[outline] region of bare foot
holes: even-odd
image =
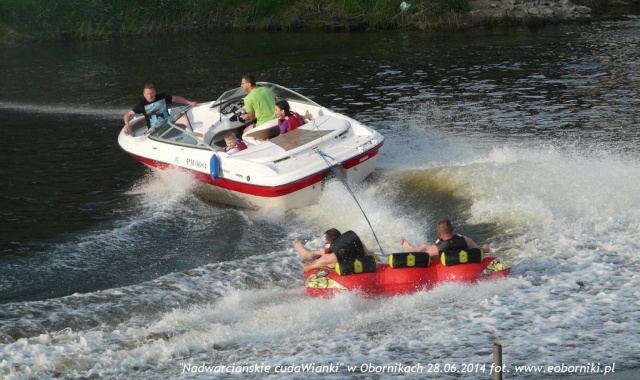
[[[304,119],[308,120],[312,120],[313,118],[312,114],[307,110],[304,116]]]
[[[400,244],[403,249],[407,251],[411,251],[414,247],[403,237],[401,237],[400,240]]]
[[[296,250],[301,258],[305,259],[308,258],[307,255],[305,255],[306,250],[301,242],[298,238],[295,238],[293,242],[293,246]]]

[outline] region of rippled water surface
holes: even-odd
[[[474,31],[469,33],[229,34],[169,39],[142,39],[28,46],[0,51],[0,126],[2,130],[0,176],[0,378],[125,378],[134,379],[217,378],[214,374],[188,370],[201,365],[238,366],[318,365],[338,369],[327,378],[345,377],[352,365],[365,372],[372,366],[421,365],[426,370],[415,378],[488,378],[493,343],[500,342],[510,378],[537,378],[552,375],[548,372],[516,372],[516,366],[579,366],[620,371],[640,368],[640,207],[638,150],[640,139],[640,19],[533,29]],[[297,236],[310,248],[322,244],[322,231],[332,226],[357,231],[370,247],[378,246],[366,221],[345,187],[330,181],[319,204],[285,213],[277,210],[245,210],[212,203],[184,173],[152,173],[122,151],[116,141],[124,113],[135,102],[145,82],[154,82],[159,90],[206,102],[239,83],[240,76],[250,70],[261,80],[281,83],[379,130],[386,138],[375,174],[353,189],[386,252],[398,251],[400,235],[415,243],[435,239],[435,222],[442,217],[452,218],[459,232],[490,245],[514,266],[510,279],[476,285],[445,284],[429,292],[372,301],[348,293],[331,300],[309,299],[302,286],[300,263],[290,243]],[[252,372],[239,377],[262,378],[265,372]],[[302,374],[288,371],[283,377],[300,379]],[[460,372],[464,364],[475,372]]]

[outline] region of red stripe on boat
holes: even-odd
[[[228,190],[251,195],[269,198],[283,196],[319,183],[326,173],[330,171],[329,168],[297,181],[283,185],[271,187],[256,185],[234,181],[220,177],[215,180],[207,173],[196,171],[181,167],[176,168],[190,173],[200,181],[206,183]],[[346,170],[354,167],[376,155],[383,143],[374,148],[358,156],[343,163],[342,165]],[[133,155],[134,158],[145,164],[159,169],[166,170],[174,167],[173,165],[139,156]]]
[[[342,164],[342,165],[345,169],[349,169],[356,166],[365,161],[377,155],[379,150],[382,146],[384,144],[379,144],[379,145],[361,155],[347,161]]]

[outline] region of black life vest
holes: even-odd
[[[440,260],[443,265],[448,266],[469,263],[481,263],[484,259],[484,254],[482,250],[478,248],[469,248],[465,238],[459,235],[454,235],[451,239],[443,241],[437,241],[436,245],[440,254]]]
[[[357,259],[362,258],[365,254],[362,242],[355,232],[349,230],[342,234],[330,244],[330,250],[336,255],[338,262],[351,262]]]
[[[352,231],[347,231],[330,244],[330,250],[337,256],[337,262],[335,266],[335,271],[341,276],[362,273],[371,273],[376,271],[377,265],[376,258],[372,255],[366,255],[363,244],[357,234]]]
[[[467,242],[464,237],[456,234],[451,239],[447,240],[440,240],[436,241],[436,245],[440,254],[447,254],[451,253],[456,254],[462,250],[468,248]]]

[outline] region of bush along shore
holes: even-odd
[[[294,31],[309,30],[343,31],[362,30],[420,30],[457,29],[500,24],[524,24],[575,21],[588,21],[624,7],[637,11],[640,6],[640,0],[412,0],[408,1],[386,0],[184,0],[178,1],[160,0],[152,2],[140,0],[2,0],[0,4],[0,46],[8,46],[33,41],[74,40],[98,40],[117,37],[197,33],[225,30],[238,31],[251,30],[255,31],[266,30]]]

